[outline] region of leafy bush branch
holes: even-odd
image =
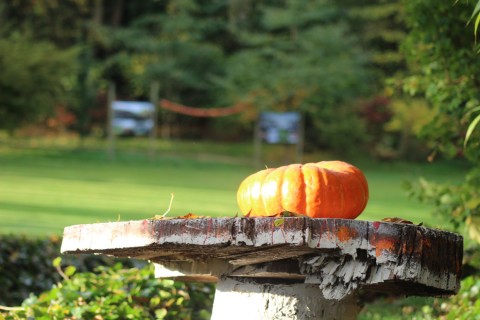
[[[56,258],[53,262],[54,267],[58,270],[64,280],[53,286],[50,290],[38,295],[33,294],[21,304],[21,308],[7,308],[6,313],[0,313],[0,320],[35,319],[156,319],[209,319],[213,298],[214,290],[211,285],[201,284],[187,284],[165,279],[158,279],[154,277],[153,266],[147,266],[140,269],[135,268],[125,269],[120,262],[110,268],[104,267],[99,267],[93,272],[75,273],[75,267],[71,266],[61,269],[61,258]]]

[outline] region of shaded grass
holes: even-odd
[[[0,141],[0,233],[17,232],[39,235],[54,233],[60,235],[66,225],[150,218],[167,210],[172,192],[175,196],[169,216],[180,216],[189,213],[207,216],[234,216],[238,211],[236,200],[236,189],[244,178],[255,171],[251,166],[251,144],[228,144],[189,142],[158,142],[156,156],[151,158],[147,155],[149,147],[147,140],[127,139],[117,143],[118,151],[114,160],[108,158],[102,141],[86,140],[82,150],[78,149],[78,141],[67,139],[29,139],[7,140],[3,137]],[[429,213],[430,209],[407,197],[401,181],[417,178],[421,176],[438,181],[459,181],[464,171],[463,167],[450,164],[375,163],[371,161],[346,159],[361,168],[365,173],[369,182],[371,198],[366,210],[358,219],[376,220],[386,217],[398,216],[416,223],[424,222],[428,225],[438,226],[438,219]],[[328,155],[307,155],[308,161],[325,159]]]

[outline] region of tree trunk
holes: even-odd
[[[94,7],[93,18],[92,18],[94,26],[98,26],[102,25],[103,17],[103,0],[95,0],[94,3]]]
[[[125,4],[124,0],[117,0],[116,2],[115,0],[115,5],[113,9],[114,10],[112,16],[112,26],[116,28],[116,27],[120,26],[123,17],[124,5]]]

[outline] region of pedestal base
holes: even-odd
[[[335,319],[352,320],[357,318],[358,308],[355,297],[351,295],[342,300],[325,300],[318,286],[307,285],[303,283],[289,284],[262,284],[249,279],[242,279],[222,278],[217,285],[212,315],[212,320],[236,319],[243,320],[268,320],[272,319],[293,320],[320,319],[331,320]]]

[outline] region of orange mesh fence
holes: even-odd
[[[220,117],[224,116],[233,115],[241,112],[247,108],[247,104],[241,103],[228,107],[222,108],[199,108],[191,107],[175,103],[165,99],[160,100],[160,106],[165,109],[171,111],[195,117]]]

